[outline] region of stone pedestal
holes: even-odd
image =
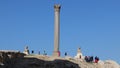
[[[60,52],[58,51],[54,51],[53,54],[54,57],[59,57],[60,56]]]

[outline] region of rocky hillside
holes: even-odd
[[[78,66],[79,65],[72,62],[65,60],[61,60],[57,59],[52,61],[48,61],[40,59],[34,58],[20,58],[22,59],[18,58],[16,59],[9,60],[9,62],[6,62],[5,65],[0,67],[1,68],[81,68]]]
[[[22,58],[18,58],[10,59],[5,62],[4,61],[4,65],[1,65],[0,68],[120,68],[118,64],[112,61],[107,61],[103,62],[101,61],[98,63],[90,63],[83,61],[85,60],[82,61],[78,59],[68,58],[62,58],[58,57],[58,58],[43,56],[29,56]]]

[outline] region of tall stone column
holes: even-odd
[[[60,56],[59,46],[60,32],[60,10],[61,6],[59,5],[54,5],[54,16],[55,14],[54,19],[55,17],[54,22],[54,51],[53,56],[58,57]]]

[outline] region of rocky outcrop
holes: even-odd
[[[18,59],[13,59],[7,63],[3,66],[0,67],[5,68],[81,68],[78,66],[79,65],[72,62],[65,60],[61,60],[57,59],[52,61],[47,61],[35,58],[20,58],[22,59],[16,58]]]
[[[0,66],[0,68],[120,68],[118,63],[117,63],[113,61],[109,60],[102,62],[104,61],[99,61],[99,63],[90,62],[90,63],[87,62],[83,60],[76,59],[70,58],[72,57],[66,58],[59,58],[61,57],[57,58],[44,56],[27,56],[29,57],[19,58],[12,58],[6,61],[4,61],[4,65]]]

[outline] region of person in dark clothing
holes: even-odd
[[[95,59],[95,63],[98,63],[99,59],[100,58],[96,56]]]
[[[93,62],[93,56],[90,57],[90,62]]]
[[[38,51],[39,56],[40,55],[40,51]]]
[[[67,56],[67,52],[65,52],[65,56]]]
[[[85,58],[86,62],[90,62],[89,58],[91,58],[89,56],[85,56]]]
[[[93,62],[93,56],[85,56],[86,63],[87,62]]]
[[[32,55],[34,52],[34,50],[32,50]]]

